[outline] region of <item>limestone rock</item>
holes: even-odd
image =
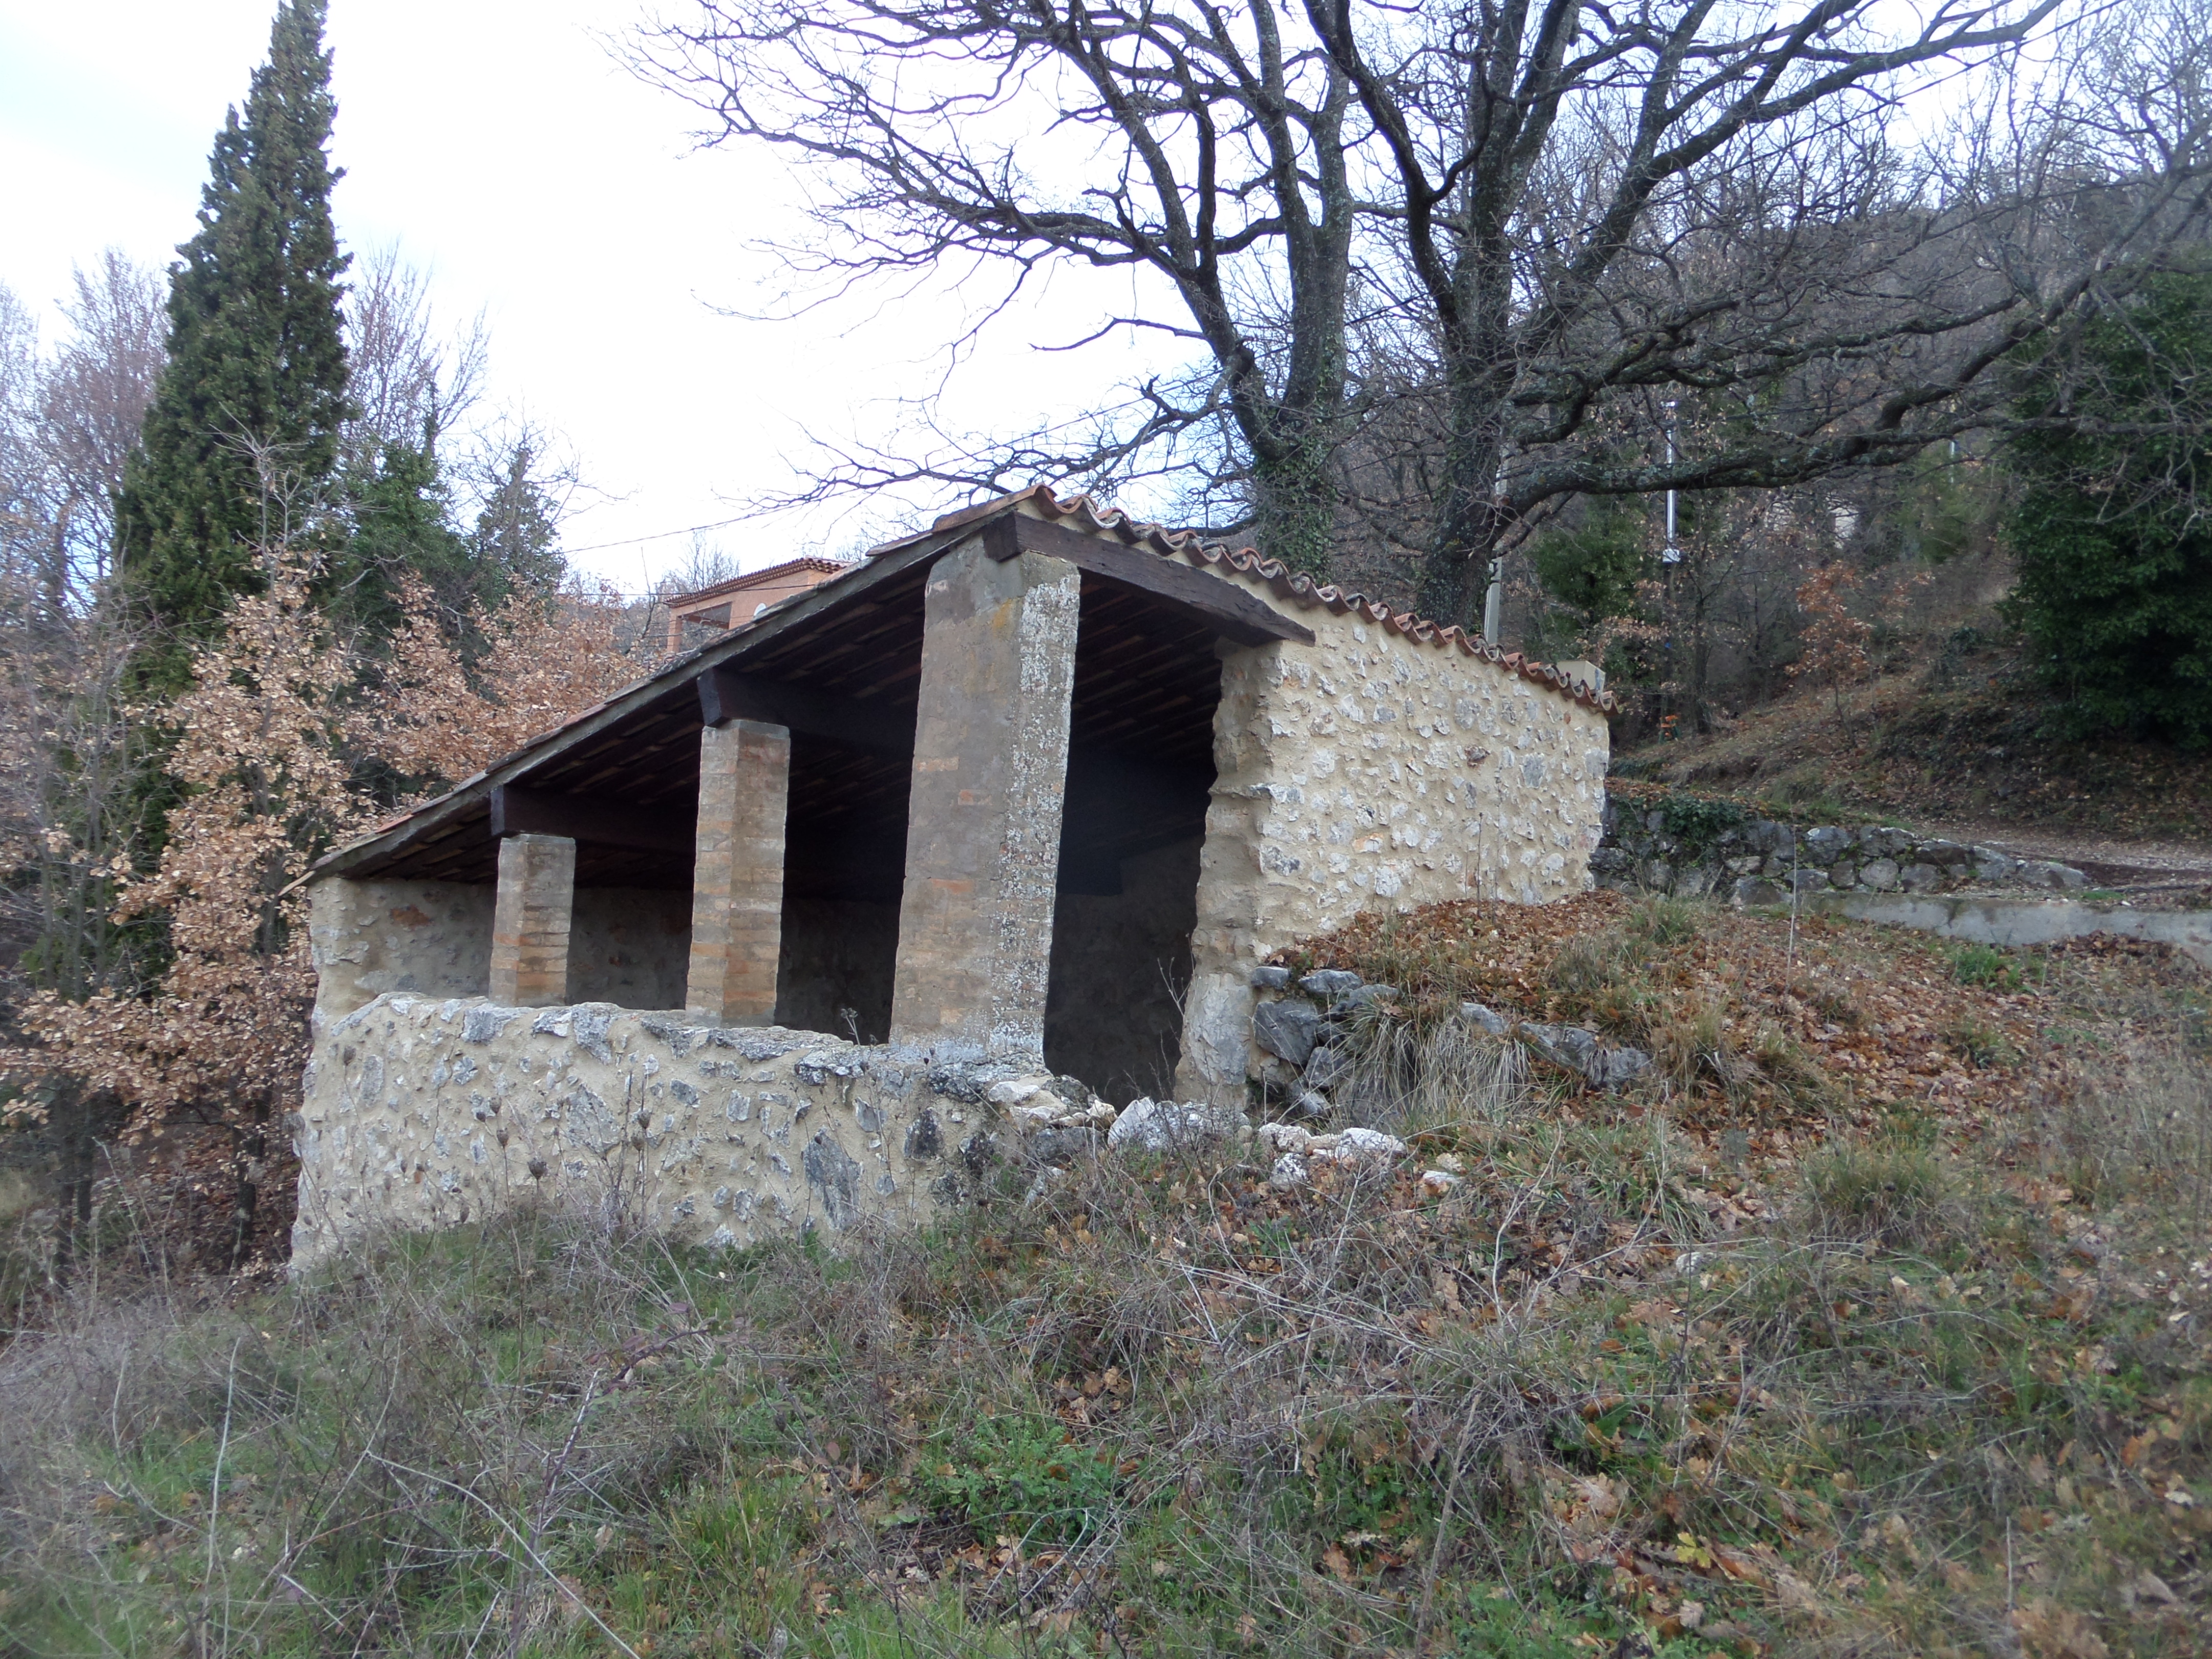
[[[1648,1073],[1652,1066],[1651,1055],[1640,1049],[1626,1046],[1616,1048],[1601,1045],[1585,1070],[1589,1080],[1597,1087],[1611,1089],[1634,1080]]]
[[[1333,1103],[1327,1096],[1311,1089],[1298,1093],[1284,1109],[1286,1116],[1293,1120],[1316,1121],[1330,1116],[1334,1109]]]
[[[1356,987],[1341,996],[1334,1006],[1340,1010],[1356,1011],[1371,1007],[1379,1003],[1394,1002],[1401,995],[1396,987],[1369,984]]]
[[[1298,981],[1299,988],[1312,996],[1333,999],[1343,996],[1359,988],[1364,982],[1361,975],[1350,970],[1325,969],[1309,973]]]
[[[1564,1068],[1586,1073],[1598,1050],[1597,1040],[1592,1032],[1577,1027],[1525,1022],[1520,1028],[1521,1036],[1540,1056]]]
[[[1339,1044],[1316,1047],[1308,1059],[1304,1073],[1304,1081],[1310,1090],[1326,1090],[1334,1086],[1351,1072],[1354,1060],[1348,1046]]]
[[[1275,1158],[1269,1178],[1269,1184],[1279,1188],[1291,1188],[1309,1184],[1310,1177],[1306,1158],[1297,1152],[1285,1152]]]
[[[1649,1054],[1632,1047],[1615,1047],[1603,1043],[1593,1032],[1580,1027],[1524,1023],[1520,1028],[1521,1035],[1542,1057],[1564,1068],[1581,1073],[1593,1086],[1611,1089],[1633,1080],[1649,1071],[1652,1062]]]
[[[1802,838],[1802,855],[1805,862],[1825,866],[1831,864],[1850,848],[1854,838],[1850,830],[1838,826],[1825,826],[1809,830]]]
[[[1932,863],[1916,862],[1903,868],[1899,874],[1898,885],[1908,893],[1923,893],[1935,890],[1942,884],[1942,871]]]
[[[1249,977],[1250,985],[1256,990],[1280,992],[1289,989],[1291,982],[1291,973],[1289,968],[1268,965],[1254,969]]]
[[[1235,1137],[1250,1127],[1241,1111],[1194,1103],[1161,1103],[1141,1097],[1121,1111],[1108,1134],[1108,1146],[1117,1150],[1158,1152],[1218,1142]]]
[[[1253,1015],[1253,1036],[1258,1046],[1296,1067],[1304,1067],[1315,1048],[1322,1022],[1322,1014],[1309,1003],[1293,999],[1261,1004]]]
[[[1862,886],[1878,892],[1886,892],[1896,890],[1899,878],[1899,868],[1894,860],[1887,858],[1879,858],[1862,866],[1857,877]]]
[[[1425,1191],[1439,1196],[1462,1184],[1462,1176],[1441,1169],[1430,1169],[1423,1173],[1419,1182]]]
[[[1409,1150],[1407,1143],[1396,1137],[1370,1128],[1357,1127],[1312,1139],[1305,1148],[1307,1158],[1347,1164],[1376,1163],[1395,1160],[1406,1155]]]
[[[1511,1022],[1480,1002],[1468,1001],[1462,1004],[1459,1012],[1461,1019],[1493,1036],[1505,1036],[1510,1033]]]
[[[1114,1121],[1116,1109],[1091,1095],[1088,1089],[1072,1079],[1042,1074],[1003,1079],[989,1085],[984,1091],[984,1101],[1008,1113],[1018,1126],[1028,1130],[1051,1128],[1105,1128]]]
[[[2043,888],[2079,891],[2087,887],[2087,879],[2084,872],[2052,861],[2034,861],[2021,865],[2019,872],[2020,878],[2027,884]]]
[[[1284,1122],[1271,1122],[1260,1125],[1255,1131],[1255,1144],[1264,1151],[1277,1154],[1303,1154],[1315,1138],[1311,1133],[1297,1124]]]

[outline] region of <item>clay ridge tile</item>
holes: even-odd
[[[1113,534],[1126,543],[1234,575],[1305,605],[1319,605],[1337,615],[1357,615],[1420,643],[1450,649],[1491,662],[1603,714],[1616,712],[1620,705],[1611,693],[1595,690],[1550,665],[1532,661],[1518,652],[1506,653],[1480,635],[1408,612],[1396,611],[1380,601],[1315,580],[1250,548],[1235,549],[1206,541],[1197,533],[1139,520],[1084,493],[1062,500],[1048,485],[1041,484],[937,520],[936,529],[978,521],[1026,501],[1049,520],[1066,520],[1091,532]]]

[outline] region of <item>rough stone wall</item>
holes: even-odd
[[[2078,891],[2087,885],[2084,872],[2056,862],[2020,860],[1996,849],[1916,835],[1903,828],[1875,824],[1805,828],[1751,817],[1727,805],[1683,795],[1653,805],[1611,796],[1606,801],[1604,840],[1589,861],[1597,884],[1622,890],[1666,893],[1685,897],[1719,896],[1744,906],[1785,903],[1793,891],[1803,895],[1836,890],[1923,895],[1993,885]]]
[[[1242,1100],[1250,1057],[1251,968],[1297,938],[1337,927],[1363,908],[1407,909],[1447,899],[1488,896],[1536,903],[1583,891],[1600,834],[1610,739],[1602,714],[1500,665],[1416,641],[1357,617],[1305,612],[1317,640],[1226,652],[1216,732],[1217,781],[1206,822],[1179,1091],[1226,1105]]]
[[[386,992],[407,992],[438,998],[483,996],[489,984],[495,891],[489,884],[325,878],[310,889],[310,940],[318,977],[318,1016],[346,1014]]]
[[[964,1194],[1007,1150],[976,1076],[954,1068],[935,1071],[818,1033],[775,1028],[709,1028],[597,1003],[543,1009],[500,1008],[479,998],[434,999],[389,993],[339,1018],[320,1018],[295,1136],[302,1166],[293,1260],[308,1267],[374,1230],[439,1227],[479,1218],[524,1198],[622,1214],[682,1239],[738,1244],[807,1225],[842,1232],[869,1215],[910,1222]]]
[[[1181,1042],[1181,1001],[1188,984],[1200,843],[1196,837],[1121,861],[1122,893],[1112,896],[1061,893],[1057,900],[1049,991],[1045,1018],[1044,1060],[1050,1072],[1075,1077],[1116,1099],[1170,1093]]]

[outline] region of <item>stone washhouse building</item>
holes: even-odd
[[[1601,832],[1609,703],[1586,665],[1547,667],[1234,551],[1039,488],[952,514],[782,598],[429,803],[324,858],[309,877],[319,1000],[296,1140],[303,1165],[295,1260],[308,1264],[374,1228],[458,1223],[532,1193],[625,1210],[680,1237],[745,1242],[781,1228],[921,1217],[988,1176],[1023,1077],[1073,1077],[1099,1095],[1247,1106],[1265,1071],[1253,1047],[1254,969],[1275,951],[1365,910],[1481,896],[1534,903],[1582,891]]]

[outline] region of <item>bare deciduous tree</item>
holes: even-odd
[[[397,245],[386,245],[357,257],[345,305],[349,393],[357,412],[347,427],[344,443],[352,460],[373,459],[378,446],[388,444],[416,449],[462,421],[482,398],[488,357],[489,338],[481,313],[447,336],[437,324],[425,272],[402,261]]]
[[[1105,477],[1142,450],[1215,480],[1238,473],[1203,441],[1225,434],[1246,459],[1262,548],[1318,568],[1319,524],[1419,562],[1418,602],[1438,618],[1470,622],[1484,568],[1573,495],[1784,486],[1907,459],[1932,441],[1987,428],[2004,413],[1997,367],[2026,342],[2065,332],[2178,239],[2202,235],[2212,198],[2201,6],[2179,0],[2118,12],[2081,0],[1982,0],[1900,9],[1871,0],[1686,0],[1624,12],[1583,0],[1472,0],[1411,9],[1378,0],[1097,9],[1033,0],[1009,8],[915,0],[702,0],[691,21],[647,35],[641,66],[708,112],[710,143],[747,138],[796,151],[828,181],[804,264],[837,280],[921,271],[957,256],[1008,261],[1018,279],[1049,256],[1149,270],[1172,285],[1181,313],[1116,318],[1201,343],[1203,365],[1178,391],[1152,386],[1135,422],[1101,418],[1067,453],[1036,438],[1000,445],[988,467],[933,466],[848,451],[830,470],[845,485],[927,476],[992,486],[1062,460]],[[1668,453],[1660,436],[1680,404],[1709,441]]]
[[[1053,256],[1146,274],[1174,295],[1181,315],[1140,313],[1109,319],[1085,343],[1124,330],[1162,331],[1200,348],[1208,370],[1185,384],[1146,384],[1129,421],[1066,442],[1042,434],[952,476],[988,485],[1046,471],[1106,479],[1127,475],[1139,453],[1228,420],[1247,459],[1238,484],[1265,545],[1295,567],[1325,564],[1334,513],[1328,465],[1345,415],[1344,319],[1355,217],[1347,83],[1277,6],[1176,1],[1134,6],[1030,0],[1012,7],[949,0],[702,0],[690,21],[657,25],[641,36],[635,66],[704,112],[708,143],[751,140],[786,149],[820,168],[817,237],[795,257],[805,270],[834,279],[923,274],[962,258],[1007,264],[1014,289]],[[832,481],[880,481],[899,471],[866,456]]]
[[[1571,0],[1520,0],[1407,15],[1395,8],[1308,0],[1307,12],[1380,135],[1392,172],[1399,313],[1417,350],[1432,352],[1442,448],[1421,603],[1434,616],[1466,618],[1481,568],[1548,504],[1571,495],[1790,484],[1847,468],[1892,463],[1990,417],[1991,368],[2021,342],[2065,324],[2093,287],[2203,219],[2212,159],[2202,117],[2160,88],[2117,113],[2101,95],[2085,106],[2086,70],[2033,81],[2018,70],[2016,49],[2057,17],[2056,0],[1930,7],[1917,17],[1857,0],[1616,12]],[[1700,403],[1712,441],[1668,458],[1653,440],[1671,398]],[[2106,41],[2101,90],[2156,58]],[[1912,137],[1905,108],[1924,123],[1946,98],[1965,101],[1965,115],[1931,137]]]

